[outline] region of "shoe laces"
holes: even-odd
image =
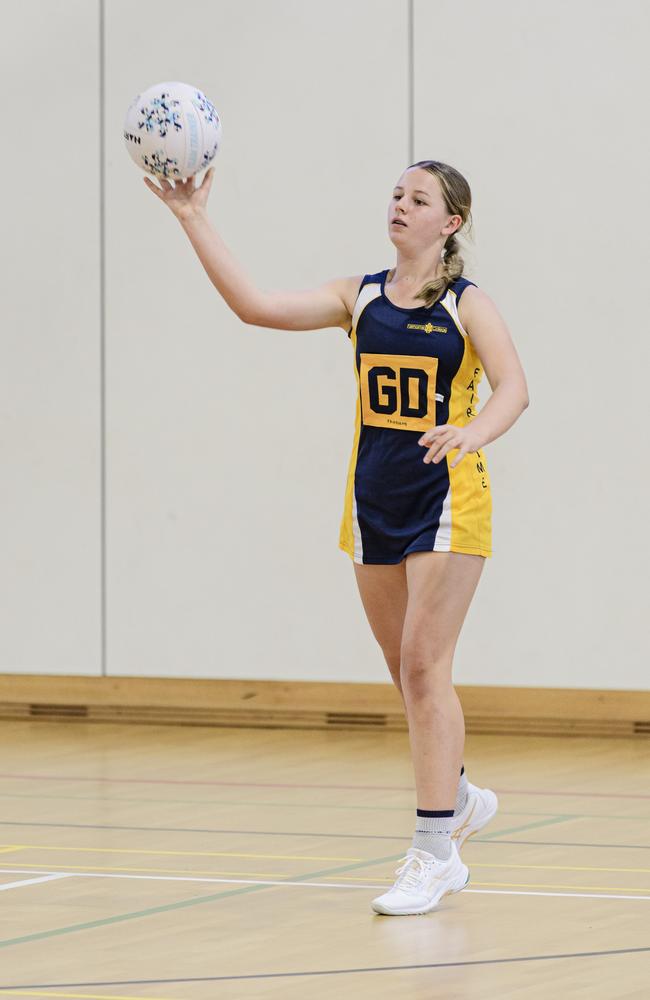
[[[395,886],[407,891],[420,888],[423,878],[431,869],[435,863],[436,859],[430,861],[422,859],[419,855],[406,855],[403,860],[406,862],[396,869],[396,873],[399,877]]]

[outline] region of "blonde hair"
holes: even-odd
[[[439,182],[447,210],[451,214],[459,214],[462,219],[461,226],[453,233],[448,236],[443,247],[444,255],[442,259],[443,271],[442,275],[424,285],[415,297],[425,299],[424,307],[429,308],[446,293],[448,286],[455,280],[462,275],[465,262],[460,253],[461,248],[456,235],[469,219],[472,225],[471,210],[471,190],[465,177],[453,167],[440,161],[432,160],[424,160],[410,165],[407,169],[417,167],[427,170],[436,176]]]

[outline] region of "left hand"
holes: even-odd
[[[437,462],[443,458],[450,450],[459,448],[458,454],[451,463],[451,468],[455,468],[467,453],[478,451],[481,446],[480,441],[470,425],[459,427],[454,425],[446,424],[434,427],[424,432],[418,442],[419,445],[427,446],[428,450],[423,460],[426,464],[431,461]]]

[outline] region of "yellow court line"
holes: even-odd
[[[227,877],[240,876],[248,878],[283,879],[297,877],[299,873],[292,875],[285,872],[257,872],[248,870],[242,871],[228,869],[212,871],[185,869],[164,869],[148,867],[128,866],[101,866],[92,864],[80,865],[65,865],[53,864],[48,861],[40,863],[29,863],[21,860],[16,862],[24,870],[43,872],[47,873],[61,871],[73,873],[98,872],[139,874],[155,876],[175,876],[192,878],[207,877]]]
[[[650,887],[634,888],[630,887],[569,885],[513,883],[507,882],[480,882],[470,879],[470,888],[477,886],[492,887],[558,889],[575,891],[594,891],[640,893],[650,894]],[[266,878],[280,881],[280,885],[285,881],[291,882],[291,875],[272,873],[241,873],[226,871],[222,872],[181,872],[192,876],[221,877],[235,881],[259,878]],[[90,878],[93,872],[88,872],[88,868],[98,871],[107,871],[111,873],[126,873],[145,872],[159,874],[180,874],[172,870],[149,869],[89,866],[85,868],[79,866],[62,866],[48,865],[48,870],[59,869],[72,872],[79,870],[82,878],[87,871]],[[357,885],[361,888],[368,887],[382,882],[391,883],[393,878],[381,876],[369,876],[361,881],[353,876],[336,875],[337,880],[341,881],[345,880]],[[36,867],[42,871],[43,866],[26,866],[27,868]],[[328,885],[327,881],[323,883],[324,887]]]
[[[572,871],[610,872],[621,873],[619,872],[636,873],[650,873],[650,868],[615,868],[590,866],[534,865],[473,863],[469,866],[471,870],[478,868],[495,868],[518,869],[545,870]]]
[[[14,850],[37,850],[67,852],[121,853],[154,855],[203,856],[276,860],[295,860],[346,861],[359,862],[365,860],[361,858],[295,855],[253,854],[222,852],[163,851],[144,849],[122,849],[44,845],[8,845],[0,848],[0,853],[8,853]],[[650,868],[642,867],[615,867],[593,866],[535,865],[511,863],[482,863],[474,862],[469,865],[470,869],[499,869],[557,871],[579,871],[619,873],[650,874]],[[216,872],[215,874],[244,874],[248,876],[278,877],[276,873],[234,872]],[[165,873],[170,873],[175,870],[126,868],[111,868],[111,870],[128,871],[147,871]],[[35,867],[67,867],[57,866],[41,865]],[[184,871],[183,874],[198,874],[192,871]],[[90,865],[86,866],[99,870],[99,866]]]
[[[47,868],[47,873],[61,870],[72,873],[78,872],[82,874],[86,872],[133,873],[145,873],[154,876],[158,875],[163,876],[169,875],[186,876],[190,878],[209,877],[231,877],[240,876],[246,878],[285,879],[294,877],[285,873],[271,872],[267,873],[261,872],[223,870],[211,871],[163,869],[131,866],[101,866],[89,864],[84,866],[73,865],[35,864],[26,863],[20,860],[21,869],[35,870],[42,873]],[[345,876],[345,878],[355,881],[354,877]],[[381,880],[382,876],[377,876]],[[2,870],[0,866],[0,875]]]
[[[247,877],[270,878],[288,878],[288,874],[249,872],[240,872],[228,870],[206,871],[200,870],[168,869],[128,866],[101,866],[89,864],[84,866],[76,865],[36,864],[26,863],[20,860],[21,869],[52,872],[61,870],[73,873],[78,871],[82,872],[141,873],[164,876],[171,875],[194,877],[229,876],[238,875]]]
[[[363,857],[334,856],[288,855],[225,852],[199,851],[159,850],[129,848],[121,849],[98,847],[83,847],[40,844],[31,844],[29,845],[19,845],[19,849],[108,853],[146,854],[151,855],[196,856],[245,858],[289,860],[305,860],[342,862],[363,862]],[[17,849],[15,845],[7,845],[7,851]],[[0,847],[0,852],[5,848]]]
[[[238,878],[285,879],[293,877],[287,873],[226,870],[219,870],[165,869],[130,866],[66,865],[46,864],[32,864],[20,861],[21,868],[52,872],[58,871],[81,872],[99,872],[169,876],[185,876],[189,878],[212,877]],[[559,866],[548,866],[470,865],[470,872],[479,867],[507,868],[514,867],[542,870],[556,868],[561,870],[576,871],[585,870],[615,872],[620,871],[626,872],[647,871],[644,869],[575,869]],[[369,875],[364,881],[383,882],[393,882],[392,876],[378,875]],[[359,880],[359,876],[336,875],[336,881],[349,881],[356,884]],[[637,891],[650,892],[650,889],[632,889],[628,891]],[[509,883],[490,883],[494,884],[511,884]],[[571,888],[580,888],[578,885]]]

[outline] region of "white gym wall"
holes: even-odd
[[[210,218],[247,273],[264,289],[312,288],[333,277],[380,270],[396,263],[385,220],[392,187],[408,162],[429,157],[451,163],[467,177],[473,192],[474,242],[468,245],[466,273],[492,296],[507,321],[526,373],[531,404],[511,430],[485,447],[493,498],[493,546],[458,643],[453,677],[458,684],[623,689],[647,688],[648,463],[646,458],[648,338],[644,312],[648,265],[647,3],[643,0],[551,0],[543,3],[467,0],[189,0],[183,11],[173,2],[41,0],[4,10],[0,68],[13,137],[0,161],[3,196],[2,266],[0,673],[388,682],[388,669],[366,621],[349,557],[337,546],[354,425],[355,383],[351,343],[340,328],[307,332],[275,331],[241,324],[212,286],[179,223],[146,186],[124,147],[122,125],[130,100],[152,83],[176,79],[200,86],[223,118],[223,141],[208,207]],[[486,377],[479,386],[480,410],[491,393]]]

